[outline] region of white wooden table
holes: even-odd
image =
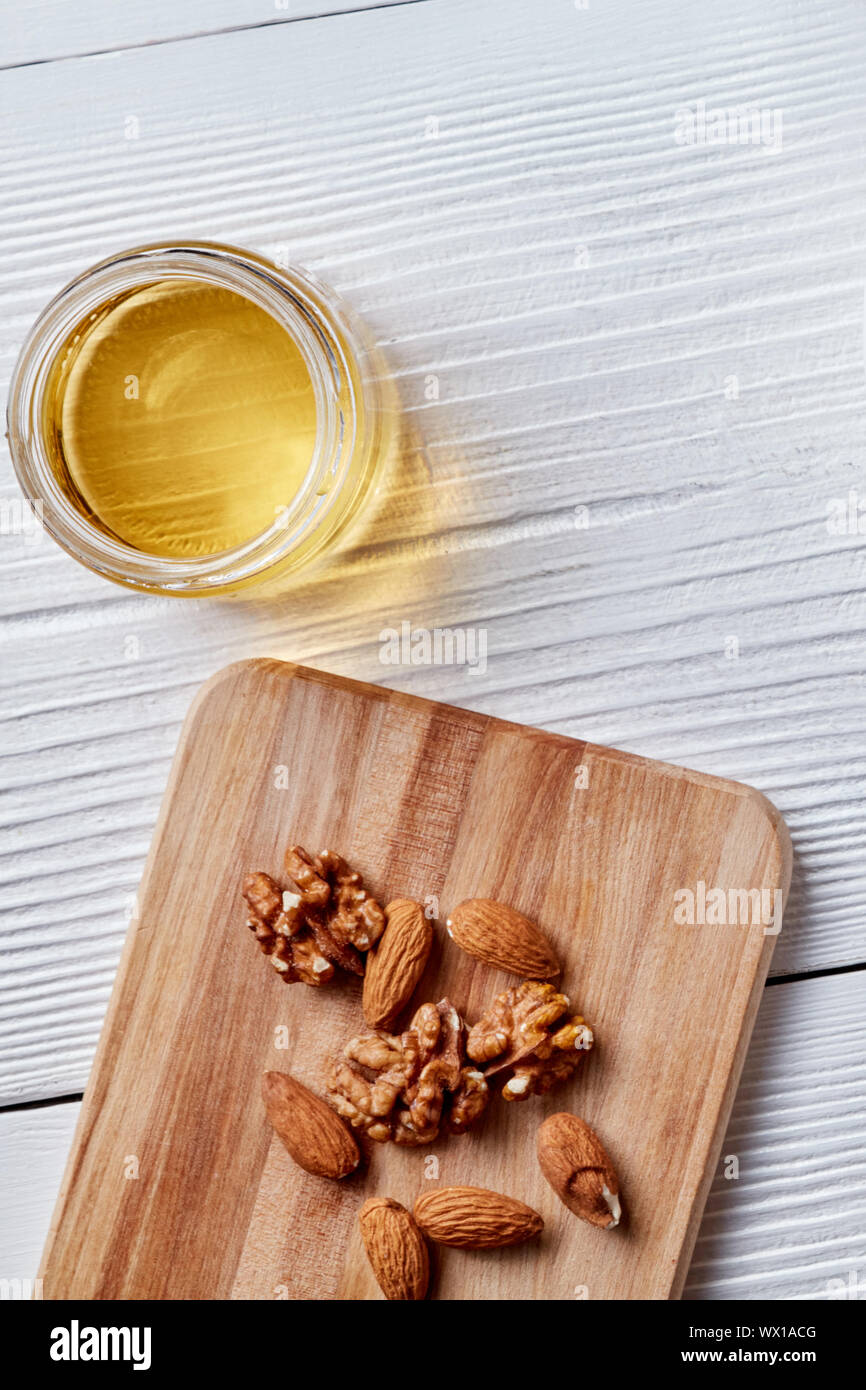
[[[750,782],[765,790],[787,817],[797,853],[791,901],[723,1154],[739,1160],[719,1168],[686,1291],[689,1298],[866,1296],[864,709],[866,473],[863,465],[866,21],[860,0],[694,3],[690,0],[433,0],[367,5],[361,0],[156,0],[136,5],[29,0],[1,13],[0,371],[6,384],[24,333],[46,299],[84,266],[123,246],[174,235],[225,240],[307,264],[361,310],[389,357],[402,394],[406,437],[374,524],[356,533],[337,559],[280,594],[180,604],[111,588],[17,523],[9,455],[1,459],[0,618],[3,636],[0,1061],[0,1279],[33,1276],[180,723],[196,686],[226,661],[257,653],[285,657]],[[401,624],[485,628],[488,668],[382,666],[379,632]],[[757,125],[738,125],[737,107],[757,111]]]

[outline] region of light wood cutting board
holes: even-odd
[[[761,925],[676,925],[674,894],[684,888],[788,890],[791,848],[779,814],[748,787],[276,661],[229,666],[202,689],[185,724],[40,1271],[46,1299],[369,1299],[381,1297],[359,1245],[356,1214],[366,1196],[389,1195],[408,1205],[433,1183],[484,1185],[529,1201],[546,1219],[543,1237],[530,1245],[497,1252],[438,1251],[432,1296],[447,1299],[671,1298],[679,1296],[775,940]],[[510,1105],[496,1098],[476,1130],[420,1151],[374,1144],[367,1168],[341,1183],[310,1177],[295,1167],[267,1124],[258,1092],[263,1069],[287,1070],[321,1092],[325,1061],[362,1025],[358,980],[320,990],[282,984],[245,927],[239,888],[246,871],[259,867],[281,878],[284,848],[291,841],[344,853],[385,903],[395,896],[439,899],[441,920],[464,897],[488,896],[509,903],[540,922],[564,964],[562,986],[596,1031],[597,1046],[573,1080],[547,1097]],[[561,1206],[540,1175],[533,1150],[542,1117],[563,1108],[582,1114],[602,1136],[619,1173],[628,1219],[612,1233],[582,1224]],[[414,1003],[448,995],[472,1022],[491,998],[514,980],[461,954],[439,926],[433,956]]]

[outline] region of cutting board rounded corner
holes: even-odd
[[[793,845],[789,829],[782,814],[772,801],[762,792],[748,784],[732,782],[728,785],[736,788],[748,798],[758,813],[761,824],[765,825],[778,854],[778,876],[783,898],[787,898],[792,874],[793,860]]]
[[[245,686],[249,687],[251,693],[259,694],[261,677],[270,674],[283,681],[292,678],[298,668],[293,664],[276,658],[257,657],[243,659],[228,664],[218,670],[204,681],[195,692],[184,720],[184,732],[197,721],[216,697],[223,698],[225,686],[235,686],[231,694],[242,696],[245,692]]]

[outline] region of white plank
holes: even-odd
[[[866,1294],[866,1153],[863,1143],[866,1060],[866,1014],[862,973],[780,984],[766,990],[722,1153],[739,1159],[739,1178],[726,1180],[724,1158],[709,1199],[685,1293],[688,1299],[829,1299],[854,1290]],[[74,1103],[0,1114],[0,1275],[34,1278],[79,1106]]]
[[[282,23],[402,3],[418,3],[422,0],[186,0],[179,6],[175,0],[147,0],[142,4],[120,4],[115,0],[16,0],[16,4],[0,7],[0,68],[42,62],[150,44],[189,39],[200,35]]]
[[[279,594],[187,605],[132,595],[93,578],[47,542],[0,536],[2,783],[0,802],[0,1098],[28,1100],[82,1087],[181,718],[198,683],[226,661],[259,653],[278,655],[749,781],[765,790],[789,819],[797,853],[792,901],[773,967],[787,973],[863,960],[866,899],[862,646],[865,614],[862,537],[827,533],[826,504],[854,487],[864,405],[862,243],[865,226],[862,93],[866,39],[859,5],[842,2],[818,10],[773,0],[757,14],[747,0],[697,12],[683,0],[592,8],[437,0],[6,72],[0,90],[9,154],[0,173],[0,380],[7,378],[24,332],[48,296],[92,259],[171,230],[289,252],[336,285],[365,314],[397,373],[407,420],[403,456],[384,484],[381,508],[333,562]],[[783,108],[783,148],[681,148],[673,138],[675,109],[697,99]],[[488,670],[383,667],[378,634],[401,622],[486,628]],[[14,495],[6,456],[0,459],[0,496]],[[123,138],[128,114],[139,115],[139,140]],[[126,660],[125,637],[139,638],[139,659]],[[723,395],[732,372],[741,384],[737,401]],[[575,507],[587,507],[589,529],[575,528]]]
[[[80,1107],[77,1101],[30,1109],[0,1112],[0,1280],[5,1280],[3,1297],[29,1299],[36,1291],[36,1276]]]
[[[764,997],[722,1151],[723,1158],[709,1198],[683,1296],[693,1299],[745,1299],[828,1300],[866,1297],[866,1100],[866,972],[770,985]],[[739,1177],[726,1176],[736,1171],[730,1158],[738,1160]]]

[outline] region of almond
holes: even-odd
[[[517,1244],[532,1238],[543,1229],[543,1219],[535,1210],[517,1200],[483,1188],[457,1186],[435,1190],[418,1198],[414,1208],[415,1219],[426,1235],[438,1244],[475,1249],[492,1248]]]
[[[371,1028],[388,1030],[409,1001],[424,971],[433,942],[433,928],[419,903],[407,899],[397,899],[385,908],[386,929],[377,944],[367,955],[362,1001],[364,1017]]]
[[[360,1153],[356,1142],[343,1122],[325,1102],[288,1074],[267,1070],[262,1079],[262,1096],[270,1122],[293,1160],[308,1173],[338,1180],[355,1170],[360,1160]]]
[[[424,1299],[429,1281],[429,1256],[425,1239],[412,1216],[401,1204],[390,1198],[372,1198],[364,1203],[359,1214],[361,1235],[372,1270],[381,1289],[388,1301],[419,1301]]]
[[[561,968],[548,942],[535,924],[514,909],[489,899],[475,899],[462,902],[452,913],[446,924],[448,933],[458,946],[469,954],[493,966],[528,979],[544,980],[560,975]]]
[[[585,1121],[573,1114],[559,1113],[548,1117],[539,1128],[537,1139],[538,1160],[545,1177],[562,1202],[579,1218],[605,1229],[618,1226],[622,1213],[617,1176],[610,1159],[598,1137]]]

